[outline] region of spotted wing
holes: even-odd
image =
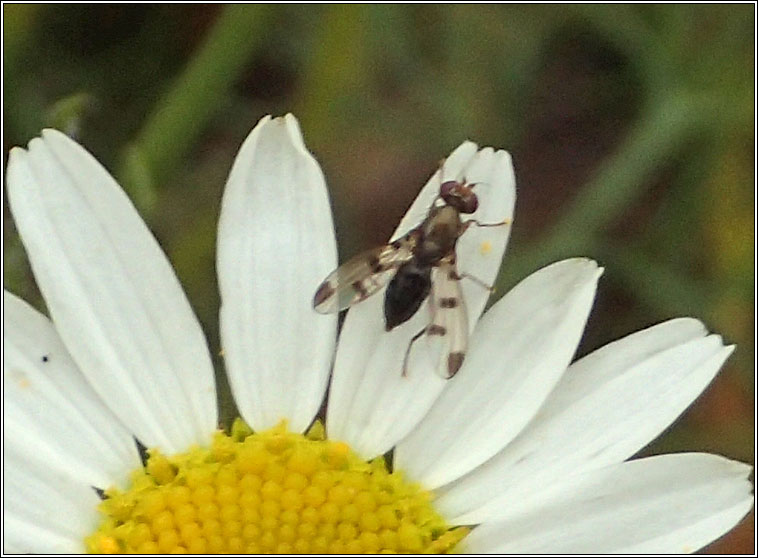
[[[441,377],[448,379],[455,375],[463,364],[467,348],[469,335],[467,314],[460,284],[460,279],[453,261],[444,260],[437,268],[432,281],[432,293],[429,300],[432,314],[430,323],[424,331],[430,348],[434,354],[439,354],[439,362],[436,367],[436,371]]]
[[[320,313],[338,312],[366,299],[377,291],[389,281],[398,267],[412,259],[416,235],[409,234],[393,243],[369,250],[358,255],[339,267],[325,278],[316,291],[313,301],[313,308]]]

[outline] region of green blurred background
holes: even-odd
[[[642,453],[694,450],[713,452],[754,463],[754,38],[754,5],[524,5],[389,5],[125,6],[4,4],[4,155],[51,125],[73,135],[120,179],[168,254],[207,333],[213,352],[218,353],[218,298],[214,266],[215,231],[223,185],[239,144],[262,115],[293,112],[301,122],[306,142],[323,167],[331,193],[342,259],[387,239],[418,190],[444,156],[465,139],[508,149],[513,155],[518,185],[516,218],[496,297],[530,272],[559,258],[582,255],[596,259],[606,268],[579,355],[648,325],[676,316],[693,315],[738,347],[710,388],[674,427]],[[4,286],[44,309],[8,210],[4,203]],[[753,553],[754,534],[752,513],[737,529],[705,552]]]

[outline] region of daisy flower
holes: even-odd
[[[676,419],[706,387],[733,349],[691,317],[672,320],[621,339],[571,364],[591,306],[601,269],[588,259],[567,259],[533,273],[482,315],[489,292],[473,281],[462,279],[471,337],[463,367],[449,382],[435,375],[430,358],[412,358],[405,378],[399,373],[408,342],[429,320],[424,310],[390,332],[383,331],[380,293],[350,309],[337,344],[337,317],[313,311],[313,291],[338,262],[325,178],[305,146],[295,117],[263,118],[242,145],[225,188],[219,225],[217,263],[221,296],[220,324],[224,363],[242,419],[219,431],[213,368],[203,332],[166,257],[118,184],[90,154],[60,132],[49,130],[9,156],[6,181],[11,209],[50,315],[50,320],[7,291],[4,295],[4,551],[9,552],[349,553],[356,552],[674,553],[694,551],[728,531],[752,506],[750,467],[712,454],[689,453],[628,460]],[[400,236],[422,220],[444,180],[476,181],[480,205],[473,217],[485,223],[512,218],[516,187],[509,154],[467,142],[454,151],[421,192],[394,235]],[[511,227],[469,228],[457,243],[458,270],[493,283]],[[325,423],[314,420],[329,387]]]

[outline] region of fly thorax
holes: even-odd
[[[423,235],[417,250],[417,257],[429,265],[435,263],[454,250],[460,227],[460,220],[458,211],[454,208],[449,206],[443,206],[435,209],[424,227]]]

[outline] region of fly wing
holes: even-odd
[[[432,354],[439,354],[440,358],[436,370],[441,377],[448,379],[455,375],[463,364],[467,348],[469,335],[467,315],[460,285],[460,277],[457,273],[454,262],[443,260],[436,270],[432,283],[432,294],[430,298],[431,312],[431,321],[425,332]]]
[[[317,289],[313,301],[313,308],[320,313],[331,313],[340,311],[364,300],[376,292],[388,282],[398,267],[412,259],[415,236],[407,235],[397,241],[359,254],[329,274]]]

